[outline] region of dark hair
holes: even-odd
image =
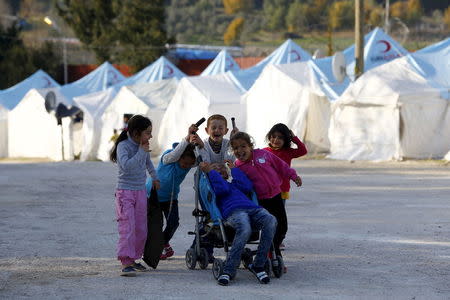
[[[269,131],[266,136],[266,140],[269,142],[269,146],[272,147],[270,143],[270,139],[275,132],[277,132],[281,134],[284,142],[282,148],[290,148],[291,146],[292,138],[290,129],[284,124],[283,123],[279,123],[275,125],[269,130]]]
[[[119,143],[128,138],[127,134],[128,132],[131,137],[138,135],[139,135],[150,126],[152,125],[152,122],[148,118],[141,115],[133,115],[129,120],[127,129],[124,129],[119,136],[116,141],[111,151],[110,156],[110,160],[114,162],[117,162],[117,147]]]
[[[220,120],[225,122],[225,126],[227,126],[227,120],[223,115],[217,114],[213,114],[215,115],[211,115],[207,120],[207,127],[208,127],[211,121],[214,120]]]
[[[184,151],[183,152],[180,157],[180,159],[183,158],[188,157],[193,159],[196,160],[196,156],[194,151],[195,147],[196,146],[192,144],[188,144]]]
[[[251,147],[252,149],[254,146],[254,142],[253,144],[252,137],[248,134],[244,132],[240,131],[236,133],[230,138],[230,147],[232,147],[232,143],[237,140],[243,140],[248,143]]]

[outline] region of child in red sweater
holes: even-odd
[[[274,125],[266,135],[266,139],[269,143],[269,147],[263,149],[266,150],[274,154],[280,158],[284,161],[290,166],[293,158],[297,158],[303,156],[307,153],[307,149],[304,143],[300,141],[300,139],[294,135],[292,131],[284,124],[280,123]],[[285,178],[281,186],[281,196],[283,200],[289,199],[290,182],[288,178]],[[291,145],[292,142],[297,145],[297,148],[292,148]]]
[[[290,166],[293,158],[297,158],[307,154],[307,149],[304,143],[300,141],[286,125],[282,123],[278,123],[272,127],[266,135],[266,139],[270,146],[263,149],[266,150],[274,154],[280,158],[284,161]],[[286,199],[289,199],[290,182],[289,179],[284,179],[281,185],[281,197],[283,200],[283,204],[285,204]],[[297,148],[292,148],[291,146],[292,142],[296,144]],[[281,243],[279,248],[284,249],[285,245]]]

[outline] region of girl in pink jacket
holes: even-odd
[[[276,254],[281,257],[281,252],[279,247],[284,238],[287,231],[287,218],[285,208],[281,196],[281,186],[284,179],[290,179],[295,182],[297,186],[301,186],[302,182],[295,170],[289,167],[289,165],[275,155],[265,150],[253,148],[253,144],[249,135],[244,132],[239,132],[231,137],[230,144],[236,158],[235,165],[245,173],[249,179],[253,182],[254,188],[258,198],[259,204],[276,217],[278,223],[275,235],[273,240]]]

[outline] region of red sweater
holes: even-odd
[[[293,143],[297,145],[297,148],[291,148],[273,149],[269,147],[263,149],[270,152],[274,154],[280,158],[284,161],[290,166],[291,166],[291,162],[293,158],[297,158],[307,154],[307,149],[304,143],[300,141],[300,139],[296,136],[292,138]],[[290,188],[290,183],[289,179],[284,179],[281,185],[281,191],[284,192],[289,192]]]

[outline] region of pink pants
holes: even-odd
[[[118,224],[119,238],[117,248],[117,256],[123,265],[128,265],[133,264],[135,260],[142,257],[147,236],[147,198],[145,190],[128,190],[118,189],[116,192],[116,211]]]

